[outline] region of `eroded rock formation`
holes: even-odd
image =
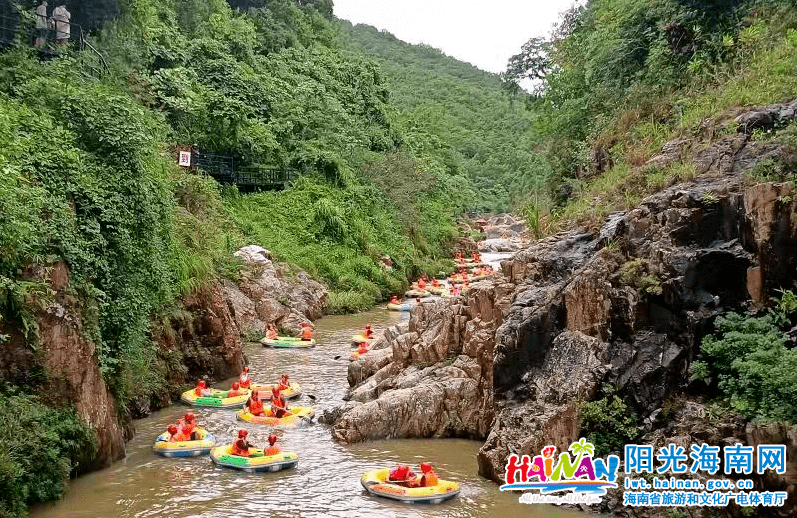
[[[322,316],[327,297],[327,292],[323,285],[312,279],[302,270],[293,271],[288,265],[273,263],[270,259],[272,254],[260,247],[252,245],[235,252],[237,256],[242,258],[247,266],[237,284],[225,280],[222,287],[226,302],[242,334],[255,333],[265,333],[266,326],[272,323],[294,334],[300,333],[302,322],[310,322]]]
[[[53,406],[72,405],[97,434],[97,455],[92,459],[84,459],[79,468],[81,472],[108,466],[125,455],[124,431],[119,422],[117,406],[101,374],[95,345],[85,333],[81,306],[70,285],[70,273],[66,264],[60,261],[48,266],[31,265],[24,272],[25,279],[45,283],[49,292],[47,302],[38,306],[35,316],[39,343],[33,352],[18,329],[5,328],[10,340],[0,350],[0,380],[25,385],[32,382],[46,401]]]
[[[599,230],[572,229],[535,243],[502,264],[503,278],[474,284],[470,293],[450,300],[422,302],[412,313],[408,329],[396,331],[386,339],[389,350],[365,365],[361,359],[350,366],[350,402],[328,415],[336,439],[349,442],[385,437],[471,436],[486,439],[478,457],[481,475],[500,481],[509,453],[534,454],[549,443],[563,450],[578,436],[578,402],[591,399],[606,383],[620,385],[623,398],[639,416],[654,416],[674,390],[688,391],[688,367],[717,315],[745,304],[760,304],[780,286],[789,285],[797,268],[797,207],[790,183],[751,183],[741,174],[766,158],[793,164],[789,151],[780,144],[751,142],[745,133],[723,138],[691,155],[701,175],[691,182],[674,185],[643,200],[635,210],[611,214]],[[691,156],[683,141],[669,145],[655,165]],[[754,433],[735,432],[743,443],[756,440]]]

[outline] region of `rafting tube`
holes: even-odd
[[[428,292],[434,295],[440,295],[445,291],[447,291],[445,286],[431,286],[427,288]]]
[[[189,405],[222,408],[234,408],[243,406],[251,394],[249,389],[241,389],[242,395],[231,397],[225,395],[230,391],[224,391],[213,389],[211,396],[197,396],[194,391],[194,388],[182,393],[181,400]]]
[[[201,428],[196,427],[195,430],[199,436],[199,440],[170,442],[170,435],[167,431],[158,436],[153,446],[153,451],[158,455],[165,457],[193,457],[208,454],[215,445],[215,440],[212,434]]]
[[[263,450],[250,448],[249,453],[254,456],[244,457],[236,455],[232,455],[232,444],[228,444],[211,449],[210,455],[211,459],[220,466],[241,470],[248,473],[261,472],[273,472],[291,468],[295,466],[298,462],[298,455],[293,452],[282,452],[275,455],[263,456]]]
[[[302,394],[302,388],[300,384],[296,382],[291,382],[288,388],[281,391],[281,394],[287,399],[292,399],[298,397]],[[274,385],[252,385],[250,390],[256,390],[259,392],[261,400],[271,400],[272,389],[276,384]]]
[[[397,311],[411,311],[411,310],[414,306],[415,305],[407,303],[401,304],[397,304],[389,303],[387,304],[387,308],[388,310]]]
[[[364,474],[361,479],[362,486],[371,494],[408,503],[421,503],[438,504],[453,498],[460,493],[459,485],[455,482],[440,479],[437,485],[428,487],[418,487],[410,488],[387,482],[390,470],[386,468],[370,471]]]
[[[429,297],[431,294],[427,291],[410,290],[405,293],[405,297],[410,298],[422,298]]]
[[[264,346],[268,346],[278,348],[304,348],[316,346],[316,341],[313,339],[306,341],[296,337],[284,337],[280,336],[275,339],[264,338],[260,340]]]
[[[303,426],[310,423],[315,412],[312,407],[306,407],[296,406],[288,409],[289,415],[281,418],[276,418],[270,410],[266,410],[265,416],[255,416],[245,409],[242,410],[237,413],[237,419],[243,421],[259,425],[280,426]]]

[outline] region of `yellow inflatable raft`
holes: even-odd
[[[429,297],[431,294],[427,291],[410,290],[405,293],[405,297],[410,298],[422,298]]]
[[[397,311],[409,311],[413,308],[413,304],[407,303],[401,304],[397,304],[389,303],[387,304],[387,308],[388,310]]]
[[[212,434],[201,428],[195,428],[199,436],[199,440],[189,441],[169,442],[170,434],[166,431],[158,437],[153,446],[153,451],[158,455],[165,457],[190,457],[208,454],[215,445],[215,440]]]
[[[220,466],[236,469],[251,473],[256,472],[269,472],[278,471],[294,467],[298,462],[298,455],[293,452],[282,452],[276,455],[264,456],[263,450],[250,448],[250,457],[244,457],[236,455],[232,455],[232,444],[228,444],[211,449],[210,455],[211,459]]]
[[[308,341],[302,340],[297,337],[285,337],[281,336],[274,339],[264,338],[260,340],[264,346],[268,346],[278,348],[304,348],[316,346],[315,338]]]
[[[194,391],[194,388],[182,393],[181,400],[189,405],[222,408],[234,408],[243,406],[250,395],[250,390],[246,389],[240,389],[243,393],[241,396],[227,397],[228,391],[224,391],[213,389],[211,396],[197,396]]]
[[[445,286],[431,286],[427,288],[428,292],[434,295],[440,295],[447,290]]]
[[[288,388],[281,391],[282,395],[287,399],[292,399],[298,397],[302,394],[302,388],[300,384],[296,382],[291,382]],[[272,389],[276,384],[274,385],[252,385],[250,390],[257,390],[261,400],[265,400],[267,401],[271,399]]]
[[[274,417],[270,409],[266,409],[265,416],[256,416],[244,409],[237,413],[237,419],[243,421],[261,425],[278,426],[303,426],[310,423],[315,413],[313,407],[305,407],[297,406],[288,408],[289,415],[281,418]]]
[[[387,482],[390,470],[386,468],[370,471],[364,474],[361,479],[362,486],[371,494],[409,503],[424,503],[437,504],[453,498],[459,494],[460,490],[457,483],[440,479],[436,486],[410,488]]]

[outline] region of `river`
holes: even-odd
[[[150,449],[155,438],[189,408],[178,403],[135,422],[137,434],[127,445],[127,457],[109,468],[72,480],[63,499],[31,509],[31,516],[38,518],[85,518],[108,517],[132,518],[161,517],[166,518],[251,516],[292,517],[492,517],[521,516],[530,518],[584,516],[580,513],[551,507],[519,504],[518,493],[502,493],[496,484],[478,476],[476,457],[481,442],[456,439],[418,439],[390,440],[344,445],[334,442],[328,426],[315,423],[310,426],[276,431],[283,450],[297,452],[300,460],[296,468],[275,473],[251,474],[217,467],[208,457],[173,459],[157,457]],[[284,372],[303,385],[304,396],[292,403],[310,404],[307,393],[316,397],[315,407],[317,415],[342,403],[348,385],[346,379],[351,335],[356,334],[369,322],[378,331],[409,315],[378,308],[361,314],[325,317],[316,323],[317,348],[299,350],[265,348],[255,343],[246,344],[244,348],[255,382],[271,382]],[[431,461],[440,477],[460,482],[461,494],[451,501],[433,506],[404,504],[368,495],[358,481],[367,470],[403,463],[416,466],[420,461]],[[215,434],[218,443],[230,443],[243,423],[236,422],[235,411],[193,408],[199,422]],[[247,424],[251,442],[259,446],[265,445],[270,428]],[[215,385],[227,389],[232,379]]]

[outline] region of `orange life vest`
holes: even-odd
[[[421,486],[424,487],[436,486],[439,482],[439,479],[433,469],[423,475],[421,479]]]
[[[179,431],[170,437],[169,442],[180,442],[189,441],[190,439],[190,435],[186,435],[184,434]]]
[[[250,380],[248,374],[242,372],[239,376],[239,386],[242,388],[249,388],[250,386]]]
[[[264,412],[264,408],[262,400],[255,400],[251,398],[248,400],[249,412],[254,415],[262,415]]]
[[[281,453],[281,449],[279,447],[273,446],[268,446],[264,451],[264,455],[266,456],[275,455]]]
[[[287,409],[284,397],[280,393],[277,397],[272,396],[272,400],[271,411],[276,417],[280,417],[278,414],[281,410],[284,411]]]
[[[231,398],[231,397],[235,397],[243,395],[243,394],[241,391],[233,389],[230,389],[227,394],[226,397]]]
[[[240,438],[234,442],[232,446],[232,454],[234,455],[248,457],[250,456],[249,447],[249,443],[244,439]]]
[[[308,341],[312,339],[312,337],[313,333],[311,328],[310,327],[306,327],[302,332],[301,337],[302,340]]]
[[[267,337],[272,340],[277,339],[278,337],[278,331],[274,329],[269,329],[267,333]]]

